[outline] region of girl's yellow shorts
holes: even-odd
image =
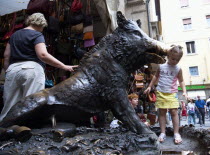
[[[156,93],[157,101],[156,99],[156,104],[155,104],[157,108],[168,109],[177,108],[179,107],[179,103],[177,98],[174,96],[177,94],[173,93],[164,93],[157,91]]]

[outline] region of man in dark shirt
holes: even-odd
[[[198,100],[196,100],[195,104],[199,111],[202,117],[202,121],[201,126],[202,128],[202,124],[205,125],[205,113],[206,105],[205,101],[200,99],[200,96],[197,96]],[[199,122],[201,122],[200,117],[199,118]]]

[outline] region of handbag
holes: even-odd
[[[87,0],[86,14],[84,22],[84,26],[89,26],[93,24],[93,18],[91,14],[90,4],[90,0]]]
[[[45,79],[45,88],[50,88],[54,86],[55,84],[55,79],[53,74],[51,74],[51,78],[50,80],[46,74],[45,72],[46,81]]]
[[[93,39],[85,40],[84,42],[84,46],[85,48],[90,47],[95,45],[94,37]]]
[[[8,40],[12,35],[15,31],[15,23],[16,17],[16,13],[14,13],[12,21],[12,23],[10,31],[5,34],[2,39],[3,40]]]
[[[138,81],[142,81],[144,79],[143,75],[140,75],[136,74],[135,76],[135,80]]]
[[[71,55],[72,53],[72,48],[71,43],[65,40],[60,40],[58,41],[57,42],[57,52],[64,55]]]
[[[93,39],[93,32],[86,32],[85,34],[84,32],[83,40],[88,40]]]
[[[79,12],[75,12],[71,15],[70,20],[70,24],[72,25],[76,25],[82,23],[83,23],[84,19],[84,16],[82,12],[80,10]]]
[[[17,24],[14,26],[14,30],[18,30],[23,28],[24,26],[24,24],[20,23],[21,24]]]
[[[89,32],[92,32],[93,30],[93,25],[90,25],[85,27],[84,26],[83,33]]]
[[[74,50],[74,54],[75,56],[78,60],[82,59],[82,58],[84,55],[86,51],[85,49],[78,47],[77,46]]]
[[[71,32],[77,34],[84,32],[83,31],[83,23],[82,23],[75,25],[71,27]]]
[[[50,88],[54,86],[54,84],[53,80],[45,80],[45,88]]]
[[[52,11],[53,9],[54,11],[55,1],[45,0],[30,0],[27,6],[27,11],[26,9],[27,14],[32,14],[38,12],[40,12],[46,15],[49,15]]]
[[[52,33],[59,33],[60,30],[59,19],[58,19],[53,16],[49,16],[48,31]]]
[[[71,11],[74,12],[80,11],[83,5],[81,1],[79,0],[74,0],[71,7]]]

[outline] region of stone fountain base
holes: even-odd
[[[4,154],[8,153],[15,154],[27,154],[46,155],[44,154],[56,155],[63,154],[61,155],[70,154],[77,155],[79,154],[84,155],[88,154],[91,155],[106,154],[104,155],[119,154],[151,154],[155,155],[160,153],[159,147],[159,143],[155,134],[144,135],[139,135],[122,128],[115,129],[105,128],[100,129],[83,127],[75,128],[75,131],[71,130],[69,133],[69,124],[59,124],[56,130],[49,127],[44,128],[40,129],[32,129],[32,137],[27,141],[22,143],[12,139],[8,141],[4,141],[0,142],[1,152],[0,154]],[[59,130],[59,126],[63,127],[61,128],[63,129]],[[68,126],[68,131],[64,129]]]

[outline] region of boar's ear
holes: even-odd
[[[137,20],[136,21],[136,22],[140,29],[141,27],[141,20],[139,19]]]
[[[119,27],[123,28],[125,24],[129,23],[128,22],[124,16],[123,15],[121,11],[118,11],[117,14],[117,23]]]

